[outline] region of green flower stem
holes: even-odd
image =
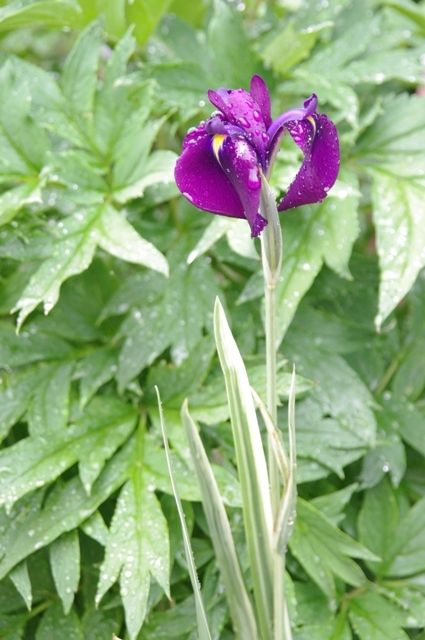
[[[264,285],[265,309],[266,371],[266,384],[267,408],[273,423],[277,426],[277,361],[276,328],[276,287],[281,274],[282,258],[282,238],[279,218],[274,197],[265,178],[263,180],[260,209],[262,214],[269,222],[262,235],[261,242]],[[287,605],[284,590],[285,556],[276,550],[273,554],[273,566],[274,570],[273,581],[273,632],[274,640],[292,640],[292,635]],[[281,485],[279,469],[273,451],[273,445],[268,435],[268,465],[273,516],[276,522],[280,503]]]

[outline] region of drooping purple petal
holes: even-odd
[[[254,100],[260,108],[264,122],[267,128],[271,125],[272,120],[271,115],[271,102],[268,88],[264,80],[259,75],[255,75],[251,78],[250,87],[250,93]]]
[[[316,94],[312,94],[308,99],[304,101],[303,107],[286,111],[276,118],[269,127],[267,133],[269,137],[269,143],[267,151],[267,160],[269,165],[273,160],[279,143],[288,122],[305,120],[316,112],[318,102]]]
[[[261,186],[261,180],[260,169],[257,155],[255,150],[244,137],[232,137],[228,136],[224,141],[220,148],[219,155],[220,164],[237,192],[244,209],[245,216],[250,224],[252,237],[258,236],[268,222],[260,215],[259,210]]]
[[[340,158],[338,135],[335,125],[323,114],[316,114],[304,120],[287,122],[285,126],[298,146],[303,150],[304,160],[300,169],[285,195],[277,207],[281,211],[307,204],[311,204],[323,200],[334,183],[338,175]]]
[[[188,133],[183,143],[183,151],[176,164],[175,171],[175,178],[177,186],[184,196],[196,207],[215,213],[238,218],[244,218],[244,208],[235,189],[217,160],[212,148],[212,138],[207,132],[204,124]]]
[[[262,162],[265,162],[266,149],[269,139],[267,132],[267,127],[261,109],[249,92],[243,89],[231,90],[220,87],[217,91],[211,90],[207,94],[212,104],[220,110],[228,122],[243,129],[245,136],[256,150]]]

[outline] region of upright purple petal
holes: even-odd
[[[256,150],[262,162],[265,161],[266,150],[269,139],[267,132],[267,127],[260,107],[249,93],[243,89],[233,90],[222,88],[215,91],[211,89],[208,93],[210,102],[220,110],[228,122],[243,129],[245,136]]]
[[[205,124],[188,133],[183,144],[183,151],[176,164],[175,171],[175,178],[177,186],[184,196],[196,207],[215,213],[238,218],[244,218],[244,208],[238,194],[217,160],[212,148],[212,139],[205,129]]]
[[[257,75],[254,75],[251,80],[250,85],[250,93],[254,100],[260,108],[264,122],[267,128],[271,125],[272,120],[271,115],[271,103],[270,96],[267,85],[261,76]]]
[[[238,194],[243,206],[245,215],[251,227],[251,233],[253,237],[258,236],[268,222],[260,215],[259,210],[261,186],[261,180],[260,169],[256,152],[244,137],[227,137],[224,141],[219,152],[219,158],[221,166]]]
[[[303,120],[289,122],[285,125],[294,140],[304,153],[304,160],[299,171],[279,205],[278,210],[280,211],[307,204],[311,204],[323,200],[334,183],[337,177],[339,169],[340,155],[338,136],[336,128],[332,121],[323,114],[316,114]]]

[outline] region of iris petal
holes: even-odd
[[[185,197],[196,207],[215,213],[238,218],[244,218],[244,208],[238,194],[215,157],[212,147],[212,139],[205,129],[205,125],[202,125],[187,135],[183,144],[183,151],[176,164],[175,171],[176,184]]]
[[[250,87],[250,93],[253,98],[257,104],[260,108],[263,118],[265,124],[268,129],[272,121],[271,116],[271,103],[270,96],[267,85],[263,79],[259,75],[254,75],[251,80]]]
[[[334,183],[338,175],[340,158],[338,135],[335,125],[323,114],[316,114],[303,120],[288,122],[285,125],[294,140],[304,153],[304,160],[301,167],[286,194],[278,205],[278,210],[281,211],[307,204],[311,204],[323,200]]]
[[[260,105],[256,102],[250,93],[243,89],[231,90],[223,88],[208,91],[209,101],[220,110],[224,116],[227,122],[241,128],[245,136],[256,150],[262,163],[265,164],[266,150],[269,139],[267,132],[267,128]]]
[[[259,210],[261,186],[261,177],[258,159],[255,149],[251,146],[245,138],[241,137],[227,137],[224,141],[219,152],[219,160],[223,170],[226,174],[237,192],[244,209],[245,216],[250,224],[252,237],[258,236],[268,222],[260,215]]]

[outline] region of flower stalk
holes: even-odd
[[[267,224],[261,236],[261,250],[264,284],[265,313],[264,318],[266,349],[266,389],[267,409],[273,423],[277,429],[277,355],[276,332],[276,287],[279,281],[281,274],[283,249],[281,228],[275,199],[266,179],[263,174],[260,204],[260,213],[267,220]],[[274,640],[293,640],[284,589],[285,565],[285,554],[275,545],[273,563],[273,630]],[[278,520],[280,508],[282,487],[280,470],[274,452],[273,443],[269,432],[268,437],[268,467],[270,483],[271,500],[274,523]]]

